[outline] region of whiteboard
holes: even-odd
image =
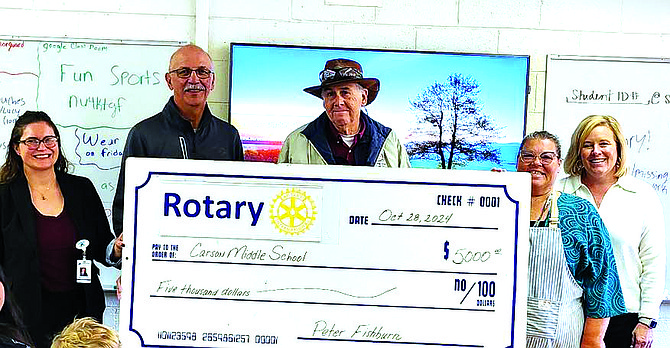
[[[670,196],[668,192],[668,172],[670,168],[670,156],[667,151],[670,147],[670,106],[670,59],[650,58],[595,57],[550,55],[547,62],[547,72],[544,128],[558,136],[566,154],[572,133],[582,119],[590,114],[602,114],[614,116],[620,123],[630,151],[629,174],[646,181],[654,187],[663,205],[666,225],[666,254],[670,255]],[[666,300],[670,283],[666,269]]]
[[[74,164],[74,174],[85,176],[92,180],[103,202],[109,219],[111,220],[111,207],[116,187],[120,164],[128,130],[136,123],[162,110],[171,93],[165,82],[164,75],[168,68],[170,57],[180,43],[142,43],[96,42],[87,40],[27,39],[0,38],[0,148],[4,158],[13,125],[17,118],[27,110],[39,110],[47,112],[59,129],[64,153],[67,159]],[[105,289],[113,289],[118,272],[114,269],[102,268],[101,280]]]

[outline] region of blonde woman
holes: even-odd
[[[661,202],[651,186],[627,174],[627,147],[620,125],[613,116],[591,115],[582,120],[572,135],[571,143],[564,165],[564,170],[571,176],[561,180],[557,186],[559,190],[586,199],[596,207],[610,235],[626,306],[627,314],[611,318],[605,338],[607,348],[650,347],[653,340],[653,330],[659,315],[659,309],[663,296],[665,273],[665,231]]]

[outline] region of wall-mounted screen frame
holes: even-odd
[[[426,168],[485,169],[496,167],[514,170],[517,151],[525,131],[529,72],[529,56],[340,48],[265,44],[231,43],[230,54],[229,114],[231,122],[240,132],[247,160],[274,162],[286,136],[296,128],[313,120],[324,111],[322,100],[304,92],[304,88],[319,84],[319,75],[327,60],[338,58],[353,59],[362,65],[365,77],[374,77],[380,80],[380,92],[375,101],[365,108],[370,117],[393,129],[409,151],[412,166]],[[452,143],[453,127],[456,118],[456,141]]]

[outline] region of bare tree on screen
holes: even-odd
[[[408,145],[408,153],[415,158],[429,158],[435,154],[439,155],[441,169],[451,169],[472,161],[489,161],[500,164],[500,151],[490,146],[500,130],[492,123],[489,116],[482,113],[482,106],[478,96],[480,89],[479,83],[473,78],[456,73],[449,76],[444,83],[436,82],[429,86],[414,99],[410,101],[411,107],[418,112],[417,116],[420,123],[425,126],[418,129],[417,140]]]

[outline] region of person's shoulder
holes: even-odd
[[[646,194],[644,195],[656,194],[656,192],[652,186],[648,183],[642,180],[631,175],[624,175],[618,179],[617,184],[625,190],[635,193]]]
[[[561,201],[561,199],[564,203],[577,204],[583,204],[587,203],[590,204],[588,201],[582,198],[569,193],[561,192],[559,197],[559,201]]]
[[[154,129],[156,125],[160,123],[163,118],[168,117],[170,112],[171,106],[171,100],[169,100],[162,109],[156,113],[152,115],[140,120],[131,128],[131,132],[137,131],[141,131],[147,129]]]
[[[582,198],[568,193],[562,192],[558,199],[559,208],[579,213],[582,212],[596,212],[595,207],[588,201]]]
[[[579,176],[573,175],[569,175],[561,178],[556,182],[556,184],[555,188],[563,192],[561,189],[574,186],[580,182]]]
[[[320,119],[318,118],[307,123],[302,125],[290,132],[286,138],[287,140],[291,139],[302,138],[306,138],[306,134],[312,134],[320,131],[318,128],[317,121]]]
[[[17,176],[9,181],[2,183],[0,183],[0,194],[4,194],[3,195],[7,194],[13,190],[19,189],[23,187],[27,189],[27,185],[28,185],[25,177],[23,176]]]
[[[297,128],[288,134],[285,139],[282,145],[282,148],[292,147],[294,146],[299,142],[303,141],[307,141],[307,137],[303,132],[309,124],[305,124]]]
[[[366,114],[362,113],[362,115],[366,120],[369,126],[378,132],[382,133],[386,136],[393,132],[393,130],[389,127],[385,125],[380,122],[373,119],[373,118]]]
[[[11,182],[6,182],[8,183],[0,183],[0,200],[4,200],[3,201],[7,198],[10,197],[11,187]]]
[[[211,121],[213,126],[227,132],[234,133],[238,133],[238,131],[236,127],[230,123],[212,114],[212,116]]]
[[[597,210],[590,202],[580,197],[565,193],[561,193],[558,201],[560,221],[560,225],[569,233],[573,234],[575,233],[579,234],[584,233],[592,238],[596,236],[607,236],[607,231]]]
[[[396,142],[400,142],[400,140],[397,135],[397,134],[394,130],[390,129],[389,133],[388,133],[386,138],[388,142],[389,141]]]
[[[140,131],[146,129],[153,129],[157,123],[159,123],[162,112],[159,112],[159,113],[139,121],[132,128],[132,130],[136,131]]]
[[[126,145],[127,144],[140,141],[143,141],[139,139],[145,139],[152,138],[157,135],[156,132],[160,132],[159,129],[162,129],[161,124],[161,112],[152,116],[142,120],[137,123],[129,130],[126,141]]]
[[[311,125],[315,124],[314,123],[314,121],[307,123],[302,125],[295,129],[290,133],[289,132],[289,136],[293,135],[300,134]]]
[[[58,176],[58,180],[60,185],[67,184],[75,186],[79,188],[86,186],[93,186],[92,182],[89,178],[69,173],[59,173]]]
[[[555,184],[554,188],[557,190],[565,193],[574,194],[578,189],[581,185],[581,180],[579,176],[573,175],[568,175],[570,176],[565,176],[559,179]]]

